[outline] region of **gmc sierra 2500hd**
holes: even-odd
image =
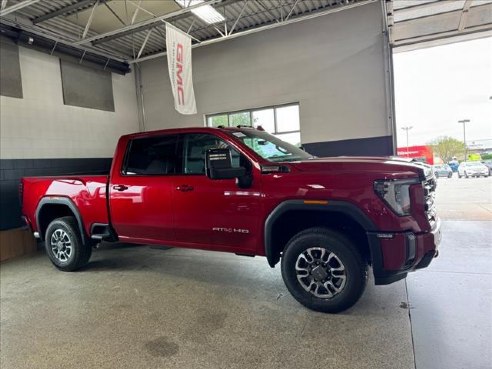
[[[162,244],[170,246],[265,256],[271,268],[281,260],[281,272],[286,286],[296,300],[313,310],[335,313],[351,307],[363,293],[371,265],[376,284],[388,284],[406,277],[408,272],[426,267],[437,254],[437,247],[440,241],[440,221],[434,210],[435,178],[430,167],[417,165],[393,158],[369,157],[317,158],[267,133],[250,128],[186,128],[131,134],[120,138],[109,175],[100,175],[23,178],[20,185],[23,215],[35,236],[44,241],[47,254],[57,268],[64,271],[73,271],[88,263],[94,245],[102,241],[120,241],[141,244]]]

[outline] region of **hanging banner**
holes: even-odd
[[[179,113],[188,115],[197,113],[192,78],[191,42],[191,38],[186,34],[166,23],[166,38],[167,58],[169,73],[174,99],[175,108]]]

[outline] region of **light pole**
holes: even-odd
[[[406,131],[406,144],[407,158],[409,154],[409,149],[408,151],[409,145],[409,130],[413,128],[413,126],[404,126],[406,127],[401,127],[402,130]]]
[[[465,148],[465,159],[463,160],[467,161],[467,153],[466,136],[466,123],[470,122],[470,120],[469,119],[465,119],[463,120],[459,120],[458,123],[463,124],[463,140]]]

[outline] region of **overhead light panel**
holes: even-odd
[[[225,21],[225,18],[214,8],[210,5],[203,5],[191,10],[191,12],[208,24],[218,23]],[[197,5],[204,2],[204,0],[175,0],[183,9],[188,7]]]

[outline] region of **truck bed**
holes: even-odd
[[[36,214],[38,206],[43,198],[57,198],[68,199],[77,208],[82,219],[86,234],[90,235],[90,229],[94,223],[109,224],[106,194],[108,177],[107,175],[90,175],[82,176],[78,175],[76,176],[25,177],[23,177],[20,187],[20,196],[23,206],[23,214],[25,214],[28,223],[34,231],[39,231],[39,226],[37,223]]]

